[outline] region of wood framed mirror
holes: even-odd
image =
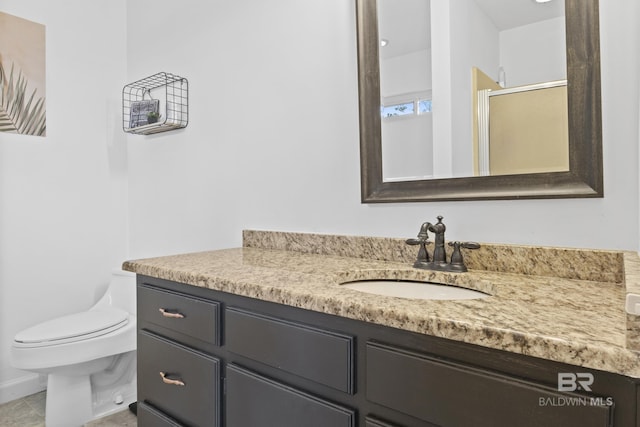
[[[457,200],[603,197],[602,132],[600,82],[599,13],[598,0],[565,0],[567,98],[568,112],[568,171],[449,178],[384,181],[383,176],[381,121],[380,69],[377,0],[356,0],[358,52],[361,177],[361,203],[407,202]]]

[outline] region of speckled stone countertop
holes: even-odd
[[[640,323],[635,316],[626,314],[624,306],[627,291],[640,292],[640,262],[636,253],[484,244],[480,250],[464,252],[470,272],[457,274],[412,269],[417,249],[406,245],[402,239],[376,238],[254,231],[243,231],[243,248],[230,249],[128,261],[123,264],[124,269],[136,273],[383,325],[415,332],[541,358],[640,378],[640,342]],[[373,295],[343,288],[340,283],[360,279],[406,279],[440,282],[479,290],[492,295],[484,299],[451,301],[417,300]]]

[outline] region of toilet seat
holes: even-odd
[[[61,317],[35,325],[17,334],[14,339],[14,347],[41,347],[62,344],[84,340],[103,335],[124,327],[129,321],[129,312],[113,307],[91,310]]]

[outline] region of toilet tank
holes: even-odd
[[[110,283],[105,293],[93,307],[95,309],[105,306],[112,306],[120,308],[132,314],[136,314],[136,274],[118,269],[113,269]]]

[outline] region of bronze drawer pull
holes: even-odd
[[[165,372],[159,372],[160,376],[162,377],[162,381],[166,384],[181,386],[185,386],[185,384],[183,381],[179,380],[174,380],[167,377],[167,373],[166,375]]]
[[[180,319],[185,317],[183,314],[179,313],[172,313],[163,308],[160,308],[159,310],[162,314],[164,317],[171,318],[180,318]]]

